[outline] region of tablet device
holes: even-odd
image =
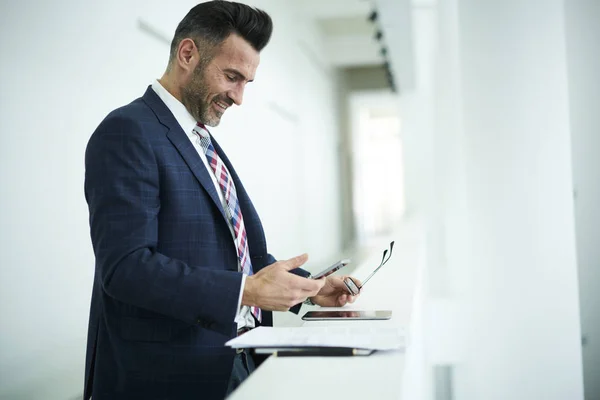
[[[302,319],[308,321],[337,320],[387,320],[391,318],[392,312],[391,310],[363,311],[339,311],[310,311],[304,314]]]
[[[322,277],[325,277],[329,275],[344,267],[350,263],[350,259],[344,259],[346,260],[341,260],[339,261],[327,268],[318,273],[319,274],[312,275],[312,279],[318,279]]]

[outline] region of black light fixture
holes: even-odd
[[[378,14],[376,10],[373,10],[370,14],[368,18],[369,21],[371,22],[375,22],[377,20]]]
[[[375,25],[375,29],[374,39],[380,42],[380,48],[379,52],[384,62],[382,66],[384,68],[385,78],[392,92],[395,93],[397,92],[397,88],[395,83],[393,74],[391,69],[390,64],[388,59],[389,51],[385,43],[383,30],[378,22],[377,24],[378,17],[378,13],[376,9],[373,9],[368,16],[368,20]]]
[[[384,71],[386,78],[388,84],[392,92],[395,93],[397,92],[397,89],[394,78],[389,61],[386,60],[383,64],[382,67],[383,67],[385,71]]]

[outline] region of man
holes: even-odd
[[[96,258],[96,271],[91,303],[85,378],[85,398],[102,399],[221,399],[238,385],[254,368],[254,360],[247,350],[239,354],[223,345],[226,341],[256,326],[272,324],[271,310],[298,310],[300,304],[308,298],[322,306],[341,306],[355,299],[346,294],[341,278],[307,279],[308,273],[298,268],[308,260],[306,254],[278,263],[268,252],[260,219],[231,163],[205,126],[218,126],[222,116],[232,104],[241,105],[245,85],[253,80],[259,61],[259,52],[269,41],[272,29],[271,18],[264,12],[234,2],[214,1],[196,5],[180,23],[173,39],[168,67],[162,78],[151,85],[142,97],[110,113],[94,132],[87,147],[85,192],[90,212],[91,236]]]

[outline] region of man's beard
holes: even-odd
[[[199,122],[207,126],[216,127],[220,122],[220,118],[222,114],[215,111],[211,113],[212,101],[207,102],[208,92],[208,88],[204,76],[204,68],[199,64],[194,71],[191,81],[185,86],[181,88],[182,102],[190,114]]]

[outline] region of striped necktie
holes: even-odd
[[[234,183],[227,168],[218,155],[212,144],[209,134],[203,124],[198,123],[194,130],[200,139],[200,143],[206,155],[208,162],[214,173],[227,204],[226,214],[233,228],[239,261],[243,273],[249,276],[253,274],[252,264],[250,259],[249,250],[244,222],[237,195]],[[260,323],[261,319],[261,309],[257,307],[251,307],[251,312]]]

